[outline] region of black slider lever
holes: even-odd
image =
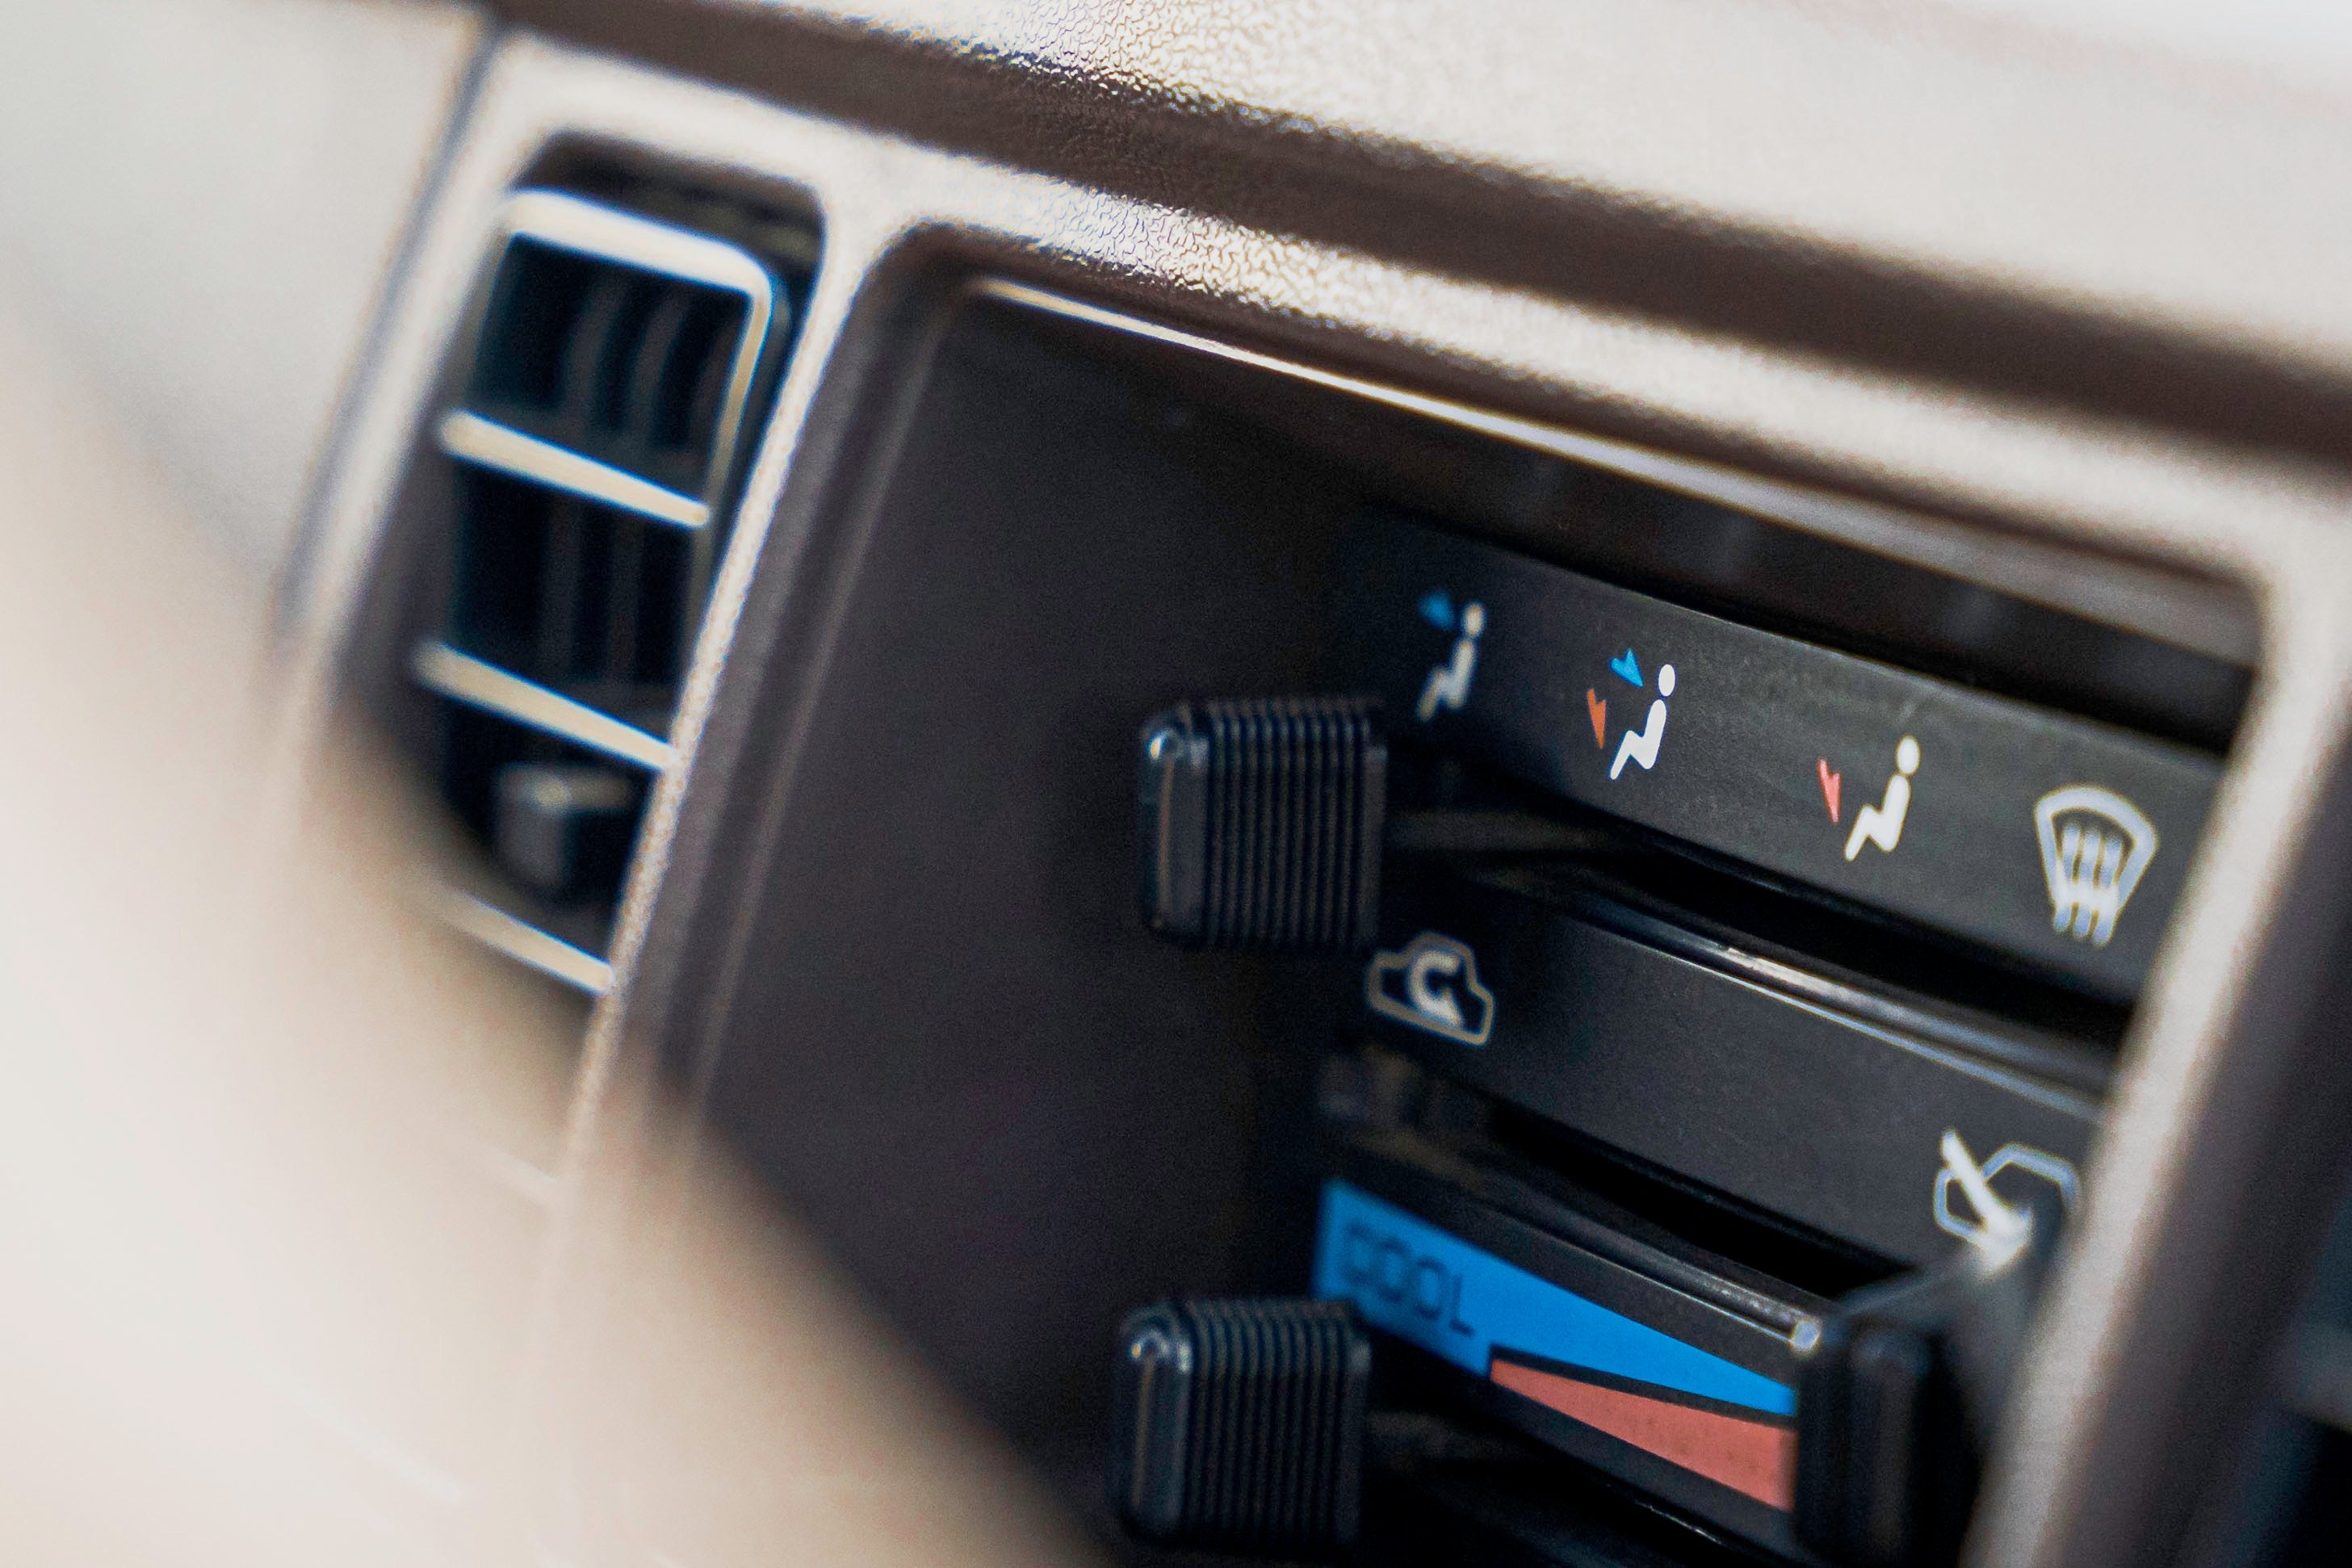
[[[1186,946],[1235,952],[1305,954],[1363,952],[1376,944],[1382,849],[1458,855],[1556,851],[1585,847],[1592,836],[1536,814],[1493,809],[1390,812],[1389,760],[1378,699],[1362,696],[1310,696],[1182,703],[1153,717],[1140,730],[1138,758],[1139,888],[1142,917],[1151,931]]]
[[[1121,1325],[1109,1478],[1113,1503],[1129,1531],[1162,1544],[1292,1558],[1324,1555],[1349,1544],[1359,1529],[1371,1347],[1369,1336],[1346,1302],[1279,1299],[1177,1300],[1136,1311]]]
[[[1190,702],[1153,717],[1141,730],[1139,762],[1139,894],[1144,920],[1154,932],[1189,946],[1262,952],[1341,952],[1369,948],[1376,938],[1382,827],[1386,813],[1388,752],[1374,698],[1341,696]]]
[[[2011,1376],[2054,1249],[2063,1215],[2054,1193],[2030,1208],[2000,1200],[1958,1134],[1944,1133],[1943,1158],[1981,1222],[1966,1247],[1940,1264],[1849,1295],[1827,1319],[1799,1374],[1794,1530],[1800,1540],[1824,1558],[1856,1568],[1944,1568],[1957,1561]]]

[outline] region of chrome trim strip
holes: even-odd
[[[471,895],[450,889],[438,889],[433,900],[435,912],[450,927],[508,957],[599,998],[610,989],[613,974],[611,964]]]
[[[710,510],[706,503],[654,484],[636,476],[460,408],[445,415],[437,431],[440,447],[450,457],[492,468],[682,529],[699,530],[709,522]]]
[[[532,189],[515,193],[500,208],[496,227],[501,236],[518,237],[743,295],[749,305],[713,437],[710,466],[704,481],[706,502],[724,485],[760,358],[777,307],[775,279],[754,257],[735,246],[554,191]]]
[[[660,773],[676,760],[676,748],[657,737],[436,640],[420,644],[412,656],[411,669],[416,681],[436,693]]]

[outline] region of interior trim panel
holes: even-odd
[[[2079,101],[2031,89],[2085,48],[1952,16],[1906,30],[1872,19],[1750,6],[1701,29],[1667,106],[1634,74],[1566,69],[1663,22],[1650,10],[1518,8],[1465,29],[1409,5],[1387,31],[1276,7],[1263,38],[1236,25],[908,7],[856,21],[803,7],[670,5],[652,64],[596,52],[628,40],[646,7],[525,0],[484,53],[310,521],[287,623],[282,775],[298,782],[348,693],[425,686],[653,771],[603,957],[487,904],[468,917],[505,947],[593,994],[551,1202],[532,1331],[549,1355],[593,1353],[611,1286],[597,1237],[657,1223],[676,1172],[635,1136],[642,1096],[667,1083],[811,1222],[949,1376],[1085,1511],[1109,1373],[1072,1371],[1070,1343],[1160,1293],[1265,1289],[1307,1258],[1338,1184],[1593,1310],[1708,1290],[1813,1328],[1831,1302],[1926,1251],[1927,1215],[1804,1215],[1719,1173],[1699,1247],[1677,1144],[1518,1101],[1508,1029],[1358,1018],[1361,983],[1297,962],[1181,954],[1147,942],[1123,901],[1137,724],[1190,700],[1381,689],[1376,658],[1334,666],[1349,530],[1407,518],[1572,582],[1921,692],[1883,753],[1790,775],[1806,814],[1800,849],[1778,860],[1633,813],[1572,817],[1586,869],[1384,874],[1381,959],[1455,963],[1547,951],[2024,1088],[2079,1210],[2026,1352],[1969,1560],[1985,1563],[2143,1564],[2171,1558],[2217,1503],[2352,1137],[2352,1056],[2333,1037],[2352,934],[2352,323],[2334,160],[2301,161],[2318,108],[2111,62]],[[513,192],[807,236],[781,357],[741,355],[728,405],[764,408],[698,498],[617,468],[540,475],[708,531],[718,552],[666,731],[635,726],[435,642],[385,584],[436,549],[416,476],[436,444],[489,466],[538,460],[457,413],[448,369],[478,331],[489,257],[511,224]],[[2111,900],[2090,947],[2089,905],[2011,951],[1986,926],[1924,933],[1934,900],[1887,907],[1859,879],[1903,833],[1902,805],[1937,787],[1933,701],[2096,733],[2200,783],[2127,935],[2126,837],[2077,824],[2084,887]],[[1511,669],[1500,588],[1405,613],[1408,665],[1456,677],[1387,708],[1393,833],[1454,831],[1433,810],[1564,798],[1468,706],[1472,643]],[[1729,1488],[1504,1395],[1563,1375],[1530,1349],[1469,1396],[1480,1418],[1664,1497],[1715,1550],[1794,1551],[1776,1481]],[[1561,677],[1576,767],[1698,746],[1701,663],[1629,647]],[[1363,1109],[1383,1084],[1463,1070],[1507,1104],[1461,1146]],[[1691,1393],[1675,1430],[1780,1455],[1778,1410]],[[1736,188],[1672,123],[1673,103],[1753,127]],[[1708,1354],[1788,1377],[1792,1327],[1727,1329]],[[934,1243],[969,1292],[960,1317],[926,1300],[892,1250]],[[1283,1115],[1347,1128],[1329,1170],[1284,1163]],[[882,942],[908,993],[862,1015]],[[1986,133],[1957,108],[1981,79],[2011,118]],[[1573,1394],[1588,1415],[1639,1395],[1633,1373]],[[1413,747],[1456,737],[1486,795]],[[976,1107],[1036,1153],[994,1163]],[[2199,249],[2167,242],[2192,221],[2235,234]],[[2134,143],[2118,106],[2141,106],[2155,144]]]

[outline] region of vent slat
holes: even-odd
[[[742,247],[560,192],[522,191],[501,208],[497,251],[457,396],[430,426],[439,452],[454,463],[446,612],[440,625],[417,627],[407,674],[437,699],[437,770],[444,798],[499,865],[500,886],[452,905],[454,923],[511,957],[596,994],[610,981],[602,958],[653,781],[677,761],[667,734],[717,557],[724,502],[770,342],[791,325],[786,294],[775,270]],[[742,233],[766,232],[746,214]]]
[[[451,456],[679,528],[700,529],[709,522],[710,510],[705,503],[652,483],[619,468],[464,410],[454,410],[443,419],[439,433],[441,447]]]
[[[610,986],[613,973],[608,963],[469,895],[449,891],[438,900],[437,911],[450,926],[513,959],[592,995],[601,996]]]
[[[666,770],[675,760],[675,750],[663,740],[444,644],[436,642],[420,645],[413,657],[412,672],[419,684],[441,695],[559,738],[655,772]]]

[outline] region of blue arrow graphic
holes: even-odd
[[[1644,685],[1639,664],[1634,652],[1630,648],[1609,664],[1612,671],[1638,689]]]

